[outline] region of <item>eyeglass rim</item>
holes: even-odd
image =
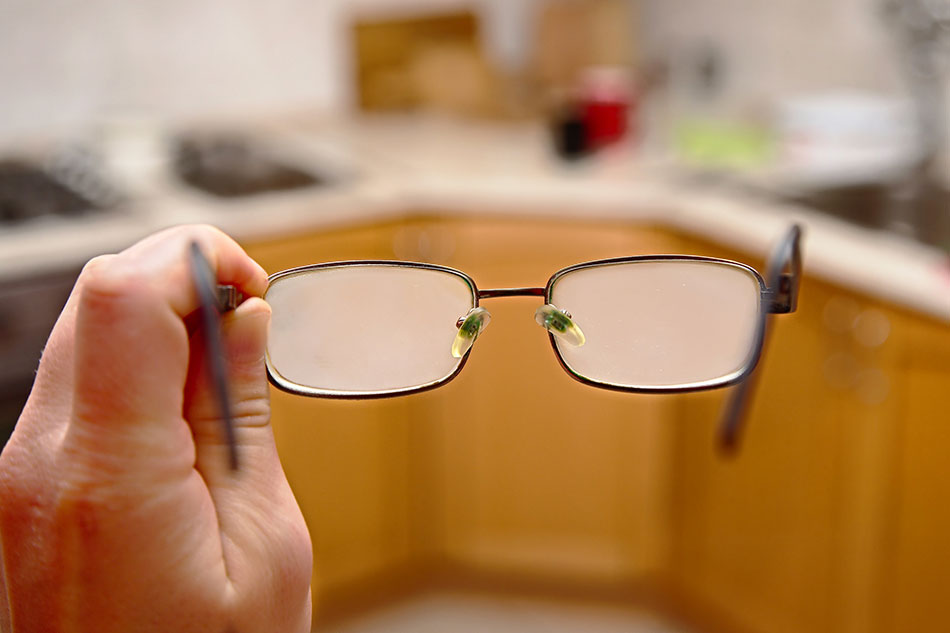
[[[696,392],[726,387],[741,382],[753,372],[762,355],[764,338],[758,325],[752,349],[743,368],[739,372],[708,381],[667,387],[661,386],[633,386],[613,384],[595,380],[577,373],[568,366],[557,347],[555,337],[548,331],[548,337],[558,363],[571,378],[585,385],[612,391],[649,394],[670,394]],[[564,275],[584,269],[623,264],[678,261],[707,263],[737,268],[751,275],[760,286],[759,324],[764,322],[769,309],[772,295],[760,273],[749,265],[729,259],[693,255],[671,254],[653,254],[601,259],[574,264],[554,272],[543,288],[537,288],[537,294],[550,303],[553,284]],[[268,380],[279,390],[298,395],[345,400],[362,400],[395,397],[428,391],[442,386],[457,377],[465,365],[471,352],[469,348],[451,373],[443,378],[421,385],[406,388],[354,393],[307,387],[284,378],[272,365],[269,355],[265,350],[265,363]],[[479,307],[481,298],[500,295],[487,295],[479,290],[473,278],[463,271],[447,266],[425,262],[374,259],[370,260],[344,260],[304,265],[276,272],[268,276],[268,287],[264,294],[265,299],[272,285],[280,279],[320,270],[339,268],[379,266],[399,268],[411,268],[438,271],[459,277],[468,285],[473,297],[473,307]],[[517,290],[534,290],[529,287]]]
[[[278,389],[291,394],[341,400],[364,400],[388,398],[424,392],[440,387],[457,377],[465,365],[472,349],[467,350],[454,369],[449,375],[428,383],[411,387],[364,392],[350,392],[308,387],[285,378],[273,366],[269,354],[265,347],[265,364],[268,380]],[[473,308],[479,306],[479,291],[474,281],[468,274],[453,268],[432,263],[394,260],[344,260],[306,265],[279,271],[268,276],[268,286],[263,295],[266,301],[267,293],[276,281],[290,277],[317,271],[337,268],[376,267],[410,268],[429,270],[446,273],[460,278],[466,283],[472,294]]]
[[[713,264],[738,269],[752,276],[759,286],[759,308],[756,318],[756,330],[753,334],[752,348],[741,369],[721,377],[689,384],[666,386],[621,385],[596,380],[575,372],[563,358],[557,345],[557,340],[552,333],[548,332],[549,342],[561,367],[573,379],[588,386],[619,392],[649,394],[667,394],[690,393],[722,388],[742,382],[752,373],[760,361],[764,345],[764,338],[761,333],[762,324],[770,310],[772,294],[761,274],[749,265],[729,259],[704,256],[671,254],[667,255],[644,255],[613,258],[590,261],[572,265],[555,272],[549,279],[544,289],[544,298],[546,303],[551,303],[554,284],[565,275],[586,269],[635,263],[670,262],[692,262]]]

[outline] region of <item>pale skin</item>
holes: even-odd
[[[311,545],[307,529],[279,462],[270,422],[270,407],[263,359],[270,309],[260,297],[266,286],[266,273],[230,238],[211,227],[180,227],[156,234],[119,254],[93,259],[84,269],[42,355],[33,391],[12,437],[0,456],[0,538],[2,542],[0,585],[0,631],[19,633],[37,631],[269,633],[310,631]],[[203,367],[203,349],[193,312],[199,306],[190,276],[187,248],[196,239],[216,271],[218,283],[236,285],[250,298],[224,317],[222,325],[241,466],[237,473],[230,471],[217,405]]]

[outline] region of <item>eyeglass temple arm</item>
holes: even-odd
[[[800,225],[793,225],[787,231],[779,243],[773,250],[769,258],[766,271],[766,309],[762,311],[757,325],[755,345],[758,352],[755,362],[757,366],[765,351],[769,314],[787,314],[795,311],[797,307],[802,268],[801,250],[800,245],[802,231]],[[737,454],[745,417],[752,400],[758,375],[755,365],[746,378],[739,383],[728,396],[719,425],[718,442],[720,452],[727,456]]]
[[[193,280],[199,300],[199,311],[204,331],[206,364],[218,404],[225,437],[229,451],[229,466],[232,471],[237,471],[239,467],[238,455],[230,396],[227,378],[227,369],[224,357],[220,320],[222,313],[236,308],[244,299],[244,295],[235,286],[215,284],[215,274],[210,264],[197,243],[191,242],[189,250]]]

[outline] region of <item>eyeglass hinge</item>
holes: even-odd
[[[797,307],[797,288],[794,282],[794,273],[783,273],[779,276],[777,288],[770,289],[771,298],[770,313],[783,314],[794,312]]]
[[[245,299],[244,295],[236,286],[230,285],[218,285],[216,288],[216,295],[218,306],[221,311],[227,311],[235,309]]]

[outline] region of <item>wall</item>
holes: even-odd
[[[0,142],[24,136],[55,136],[72,132],[113,113],[143,113],[163,119],[181,119],[211,113],[265,112],[307,106],[329,109],[346,107],[350,100],[348,24],[352,14],[437,11],[473,5],[482,16],[488,53],[502,64],[513,64],[522,53],[529,10],[541,0],[510,3],[500,0],[275,0],[265,3],[248,0],[146,0],[3,0],[0,4],[0,104]]]
[[[340,47],[331,31],[331,3],[284,0],[262,3],[245,0],[153,0],[131,3],[120,0],[5,0],[0,9],[0,81],[4,87],[4,113],[0,134],[61,132],[111,112],[142,111],[162,117],[188,116],[200,112],[257,110],[302,103],[331,101],[338,81],[338,63],[323,51]]]
[[[185,118],[211,113],[252,113],[311,106],[326,109],[346,108],[350,101],[348,24],[354,14],[430,12],[468,6],[480,12],[487,53],[500,65],[515,68],[524,60],[531,45],[533,17],[546,0],[275,0],[265,3],[248,0],[84,0],[3,0],[0,4],[0,105],[0,143],[19,136],[64,134],[111,113],[144,112],[163,118]],[[738,98],[753,101],[764,96],[833,87],[848,87],[892,91],[900,87],[875,11],[877,0],[676,0],[630,0],[640,5],[642,46],[651,56],[679,61],[700,45],[711,42],[723,51],[732,81],[729,87]]]
[[[703,47],[716,48],[723,62],[725,87],[735,103],[761,102],[765,97],[779,97],[808,92],[844,89],[895,92],[903,89],[898,69],[893,58],[893,48],[879,10],[878,0],[677,0],[641,0],[643,46],[650,57],[667,61],[677,70]]]

